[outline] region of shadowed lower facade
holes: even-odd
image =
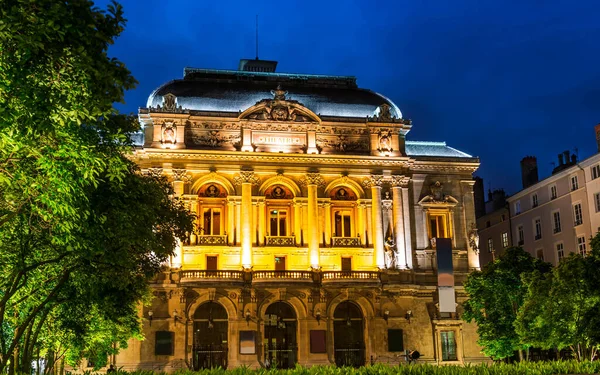
[[[473,199],[473,174],[480,161],[441,142],[420,142],[405,140],[412,124],[388,98],[369,90],[358,88],[355,77],[286,74],[264,71],[235,71],[186,69],[183,78],[169,82],[156,89],[138,114],[144,130],[143,146],[133,156],[144,173],[166,175],[173,183],[175,192],[197,216],[197,231],[181,241],[167,268],[153,283],[153,305],[141,308],[146,339],[134,342],[115,359],[117,367],[162,369],[252,366],[290,367],[301,365],[332,364],[358,366],[374,362],[403,363],[405,350],[418,350],[423,361],[446,363],[476,362],[485,360],[477,344],[476,326],[461,321],[462,282],[471,270],[479,268]]]

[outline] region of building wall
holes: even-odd
[[[566,169],[512,196],[508,200],[510,207],[514,242],[518,242],[518,228],[522,225],[524,233],[524,241],[523,248],[534,256],[538,257],[543,254],[543,259],[556,265],[558,261],[557,245],[562,244],[565,256],[572,252],[578,252],[578,237],[584,237],[586,246],[589,250],[589,239],[596,234],[600,221],[595,209],[593,197],[595,193],[600,192],[600,182],[591,178],[591,167],[600,163],[600,155],[596,154],[580,163]],[[582,209],[582,224],[576,225],[575,221],[574,208],[575,204],[580,204]],[[540,239],[535,239],[535,221],[538,217],[541,221],[542,230]],[[556,211],[560,213],[560,231],[555,231],[553,215]],[[577,178],[578,188],[573,191],[571,183],[573,177]],[[536,193],[538,198],[538,205],[534,208],[533,197]],[[552,198],[551,191],[552,186],[556,187],[556,198]],[[520,203],[521,211],[516,210]]]
[[[505,248],[513,245],[511,234],[510,221],[508,208],[504,208],[492,212],[477,219],[477,225],[479,236],[479,254],[481,266],[494,260],[498,257],[502,255]],[[492,239],[493,248],[489,249],[489,240]],[[503,239],[506,235],[506,241]],[[504,246],[506,242],[507,246]]]

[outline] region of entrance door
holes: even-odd
[[[216,256],[206,256],[206,269],[209,270],[217,270],[218,268],[218,257]]]
[[[354,302],[346,301],[339,304],[334,311],[334,352],[335,362],[337,366],[346,366],[359,367],[365,365],[365,359],[363,317],[362,313],[359,308]]]
[[[193,366],[194,370],[206,368],[227,367],[228,351],[228,316],[225,308],[221,305],[212,301],[205,303],[198,307],[194,315],[194,325]]]
[[[348,272],[352,271],[352,258],[348,257],[342,257],[341,260],[341,270],[344,272]]]
[[[275,302],[268,307],[266,311],[264,335],[264,362],[274,368],[281,368],[283,369],[294,368],[297,361],[297,342],[296,338],[297,326],[297,320],[295,312],[290,305],[284,302]]]

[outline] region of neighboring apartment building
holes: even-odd
[[[532,255],[556,265],[562,258],[573,252],[585,255],[589,250],[589,241],[600,229],[600,152],[578,163],[576,156],[566,151],[559,155],[558,165],[551,176],[530,186],[511,196],[507,199],[510,211],[512,233],[515,244],[521,246]]]
[[[355,77],[275,73],[275,62],[246,60],[239,71],[185,69],[184,77],[158,87],[138,113],[145,130],[145,143],[133,157],[144,173],[163,174],[173,181],[174,190],[198,216],[198,230],[179,246],[167,272],[152,285],[155,297],[151,305],[143,309],[145,341],[134,341],[116,358],[117,366],[160,369],[251,366],[270,363],[282,368],[329,363],[358,366],[373,361],[398,361],[406,348],[421,351],[423,361],[453,363],[486,361],[477,344],[476,325],[460,320],[460,304],[466,297],[461,284],[471,270],[480,268],[476,249],[469,246],[468,231],[475,222],[472,173],[479,167],[479,159],[437,142],[417,142],[404,139],[413,125],[388,98],[357,86]]]
[[[506,196],[503,190],[488,191],[488,200],[485,204],[485,214],[477,218],[477,224],[479,239],[480,262],[482,265],[492,261],[502,254],[503,250],[512,245],[512,240],[510,230],[510,217],[506,200]]]

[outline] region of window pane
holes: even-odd
[[[441,331],[442,351],[442,361],[452,361],[457,360],[456,348],[455,335],[454,331]]]

